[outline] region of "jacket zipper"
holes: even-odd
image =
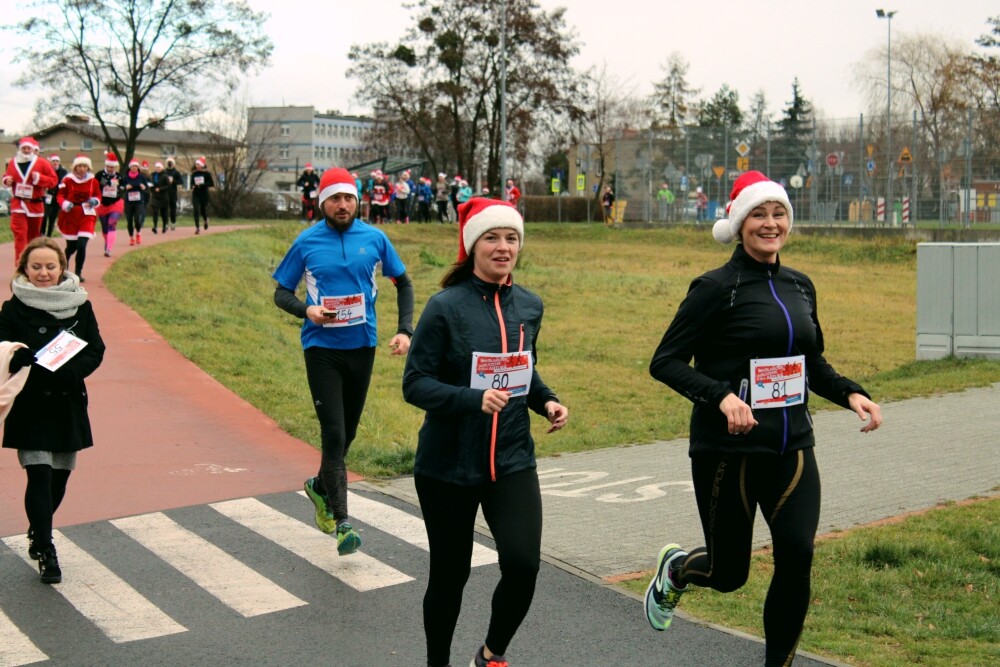
[[[496,482],[496,444],[498,425],[499,411],[493,414],[491,429],[490,450],[490,473],[491,481]],[[501,352],[505,354],[508,352],[508,347],[505,323],[500,303],[500,289],[498,288],[494,295],[494,306],[498,319],[501,341]],[[520,326],[519,347],[518,353],[523,352],[524,332],[523,322]]]
[[[784,314],[788,331],[788,342],[786,356],[790,356],[793,350],[794,331],[789,312],[779,297],[777,293],[772,279],[773,277],[770,269],[768,269],[768,282],[772,295]],[[786,452],[788,441],[788,407],[782,408],[783,423],[782,442],[781,454]]]

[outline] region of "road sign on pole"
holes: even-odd
[[[876,165],[876,164],[875,160],[870,158],[867,162],[866,167],[869,174],[871,174],[875,171]]]
[[[744,141],[740,141],[736,146],[736,150],[740,157],[746,157],[750,150],[750,146]]]
[[[831,168],[835,168],[839,165],[840,159],[838,153],[829,153],[826,157],[826,164]]]

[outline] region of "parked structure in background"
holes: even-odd
[[[316,172],[320,174],[330,167],[338,166],[347,168],[370,161],[376,157],[366,146],[366,136],[377,122],[371,117],[343,115],[336,111],[319,112],[312,106],[283,106],[279,107],[249,107],[248,112],[248,142],[261,141],[274,147],[267,153],[274,156],[268,163],[259,187],[282,191],[294,190],[296,181],[306,163],[312,163]],[[277,132],[272,131],[277,124]]]

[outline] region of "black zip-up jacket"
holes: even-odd
[[[528,396],[513,397],[499,413],[495,449],[491,460],[491,431],[493,418],[482,411],[483,390],[470,388],[473,352],[502,352],[497,302],[502,313],[508,352],[521,350],[532,355],[537,364],[536,343],[543,315],[543,304],[538,296],[517,285],[499,285],[485,282],[474,277],[441,291],[430,298],[418,322],[409,352],[403,378],[403,393],[406,401],[426,411],[425,421],[420,430],[414,468],[415,473],[460,485],[475,485],[491,482],[491,463],[496,478],[536,466],[528,409],[545,416],[545,403],[558,399],[534,369]]]
[[[849,395],[856,392],[868,396],[860,385],[839,375],[823,357],[824,342],[817,314],[815,288],[807,275],[776,263],[767,265],[754,260],[739,243],[728,263],[695,279],[656,351],[650,366],[651,375],[694,402],[690,425],[690,455],[706,452],[743,453],[780,453],[814,446],[812,421],[808,408],[809,394],[813,392],[847,409]],[[804,355],[806,363],[806,393],[804,403],[790,407],[753,410],[758,424],[747,435],[731,435],[719,405],[729,392],[739,396],[741,381],[750,381],[750,359]]]

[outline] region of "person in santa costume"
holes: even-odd
[[[57,196],[57,203],[60,209],[58,225],[60,233],[66,240],[66,253],[67,263],[75,256],[75,272],[81,282],[85,282],[82,272],[86,258],[87,243],[94,236],[97,216],[96,210],[101,201],[101,188],[98,181],[91,172],[92,161],[86,155],[80,154],[75,157],[72,164],[72,171],[63,178]]]
[[[42,232],[46,236],[51,237],[53,233],[60,209],[57,201],[58,187],[68,172],[61,164],[61,160],[59,155],[53,154],[48,159],[56,174],[57,180],[57,185],[47,191],[45,199],[45,223]]]
[[[315,172],[311,163],[306,163],[304,171],[299,177],[296,183],[297,188],[301,191],[301,224],[312,224],[318,217],[317,200],[320,177]]]
[[[24,137],[18,141],[18,149],[13,160],[9,161],[2,179],[3,186],[12,190],[12,197],[10,207],[10,226],[14,239],[14,263],[18,262],[21,253],[29,241],[41,235],[41,230],[45,214],[45,199],[47,190],[57,186],[58,178],[51,164],[38,156],[39,144],[33,137]]]
[[[116,237],[117,223],[124,212],[124,202],[122,194],[121,179],[118,169],[119,163],[117,157],[113,152],[108,152],[105,159],[105,169],[95,176],[101,189],[101,202],[96,211],[101,223],[102,233],[104,237],[104,255],[110,258]]]

